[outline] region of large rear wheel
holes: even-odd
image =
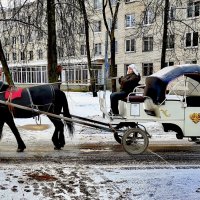
[[[139,154],[144,152],[148,146],[149,142],[148,135],[146,132],[139,128],[131,128],[126,131],[122,138],[122,144],[125,151],[130,154]]]

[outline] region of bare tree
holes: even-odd
[[[10,73],[9,68],[7,64],[7,63],[4,53],[2,46],[1,39],[0,41],[0,58],[3,68],[4,73],[6,78],[7,83],[11,86],[14,86],[14,81],[13,83],[12,77]]]
[[[55,12],[55,0],[47,0],[47,15],[48,33],[48,44],[47,42],[48,48],[47,52],[48,68],[48,78],[50,82],[57,82],[58,80],[58,73],[56,73],[57,61],[57,52],[56,35],[56,29]]]
[[[120,0],[116,1],[115,10],[113,6],[112,8],[112,4],[111,0],[103,0],[103,17],[105,26],[110,39],[110,53],[111,57],[110,66],[110,75],[111,77],[115,77],[116,76],[115,63],[115,29],[117,21],[117,17],[120,4],[121,1]],[[116,91],[116,79],[112,79],[112,83],[111,81],[112,87],[112,92]],[[111,24],[109,27],[108,20],[111,16]],[[110,15],[106,15],[107,12],[106,11],[108,8]]]
[[[97,94],[95,87],[95,80],[93,76],[92,69],[91,71],[92,67],[91,59],[90,48],[90,41],[89,37],[90,39],[89,30],[89,22],[86,9],[85,0],[79,0],[80,8],[81,9],[84,21],[85,32],[86,38],[86,44],[87,58],[89,74],[90,74],[91,88],[94,97],[98,95]]]
[[[162,46],[161,61],[161,69],[165,67],[166,54],[167,44],[168,28],[169,12],[169,0],[165,0],[164,13],[164,20],[163,31]]]

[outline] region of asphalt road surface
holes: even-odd
[[[136,155],[130,155],[126,153],[121,145],[115,142],[106,144],[91,144],[67,145],[61,150],[54,150],[52,145],[42,145],[40,144],[28,147],[24,152],[20,153],[16,153],[16,146],[0,145],[0,161],[10,161],[21,162],[21,160],[34,161],[38,161],[55,160],[59,161],[61,159],[71,163],[78,162],[84,164],[96,163],[107,164],[117,163],[136,164],[137,162],[146,164],[151,163],[155,163],[164,164],[168,163],[175,164],[194,164],[198,165],[200,162],[200,145],[193,143],[178,143],[170,141],[163,142],[150,143],[147,151],[142,154]]]

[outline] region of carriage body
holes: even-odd
[[[164,104],[158,105],[148,105],[153,103],[148,99],[144,102],[130,102],[120,101],[119,106],[119,111],[122,118],[121,120],[125,122],[132,122],[141,123],[150,121],[157,122],[161,123],[166,131],[166,132],[171,130],[174,131],[179,130],[178,136],[177,134],[178,139],[182,139],[184,137],[200,137],[200,117],[199,115],[200,111],[200,107],[188,107],[185,102],[177,98],[170,98],[170,96],[166,98],[166,99]],[[150,107],[152,110],[145,110]],[[152,117],[152,112],[156,114]],[[116,122],[115,118],[113,123],[117,123]],[[200,103],[200,96],[199,98],[199,105]]]
[[[125,121],[132,121],[140,123],[142,122],[153,121],[160,122],[164,126],[164,130],[168,131],[170,130],[174,131],[179,130],[177,137],[178,139],[182,139],[184,137],[200,137],[200,65],[182,65],[180,66],[176,66],[168,67],[148,77],[147,77],[143,95],[141,97],[141,91],[139,94],[137,91],[133,92],[134,96],[129,95],[125,101],[120,101],[119,106],[119,110],[120,114]],[[168,85],[173,84],[170,86]]]
[[[131,127],[132,131],[127,129],[120,141],[123,145],[126,151],[131,154],[140,153],[146,149],[148,145],[148,139],[145,137],[150,136],[146,131],[142,132],[141,136],[146,142],[141,150],[141,151],[134,147],[130,149],[130,134],[136,140],[137,133],[141,131],[139,126],[136,125],[146,122],[158,122],[162,124],[165,132],[171,131],[175,131],[177,139],[182,139],[186,137],[197,140],[200,136],[200,65],[189,65],[170,66],[159,71],[146,78],[146,80],[143,93],[136,88],[126,99],[119,102],[119,109],[120,117],[111,117],[110,124],[126,124],[130,125],[131,123],[135,124],[135,129]],[[136,143],[134,140],[134,146]]]

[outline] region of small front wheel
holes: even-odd
[[[126,131],[122,138],[122,144],[125,151],[130,154],[139,154],[144,152],[148,146],[149,142],[149,140],[146,132],[139,128],[131,128]]]

